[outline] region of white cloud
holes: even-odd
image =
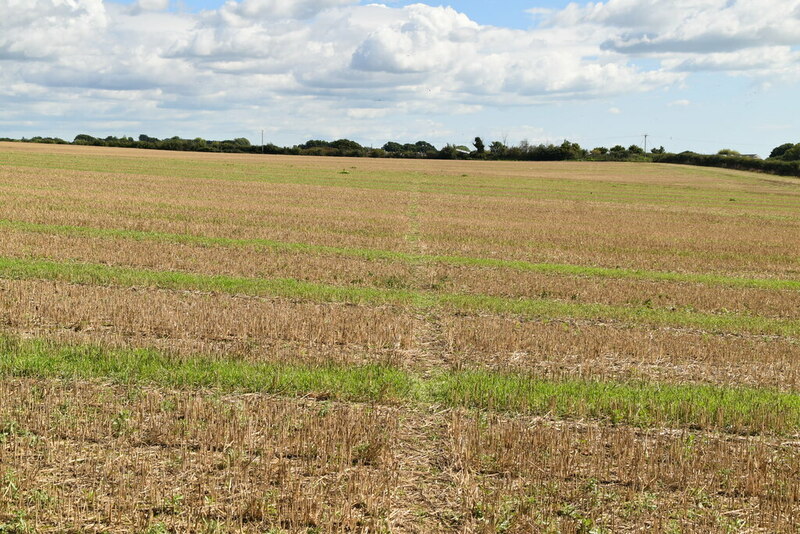
[[[355,0],[228,0],[218,9],[194,13],[166,11],[170,0],[138,0],[132,7],[101,0],[0,0],[0,107],[14,106],[32,117],[103,117],[118,122],[160,120],[177,122],[202,118],[210,125],[232,122],[252,126],[265,114],[285,129],[341,132],[349,127],[367,136],[369,121],[382,121],[386,132],[391,121],[408,116],[422,120],[434,115],[474,114],[482,109],[602,98],[673,87],[699,71],[751,76],[760,80],[800,79],[800,0],[678,0],[668,3],[651,0],[610,0],[606,3],[572,4],[561,10],[530,10],[542,24],[526,31],[480,25],[454,9],[417,4],[401,8],[360,4]],[[642,56],[653,64],[645,68],[636,65]],[[435,131],[449,131],[440,124]]]
[[[405,15],[394,24],[378,28],[362,41],[352,56],[352,67],[358,70],[399,73],[430,71],[434,69],[447,70],[458,63],[460,57],[471,53],[474,45],[479,37],[479,26],[464,15],[457,12],[451,8],[433,8],[417,4],[405,8]]]
[[[800,42],[800,0],[677,0],[670,2],[655,0],[610,0],[605,3],[571,4],[563,11],[555,13],[548,21],[553,25],[588,25],[606,28],[613,33],[604,44],[607,49],[625,53],[647,54],[652,53],[699,53],[728,52],[756,46],[791,45]]]
[[[617,107],[612,107],[608,109],[608,112],[611,114],[617,115],[621,113],[621,109]]]
[[[354,4],[358,0],[227,0],[219,12],[220,16],[228,22],[232,22],[237,18],[250,20],[255,19],[269,20],[280,19],[305,19],[310,18],[329,8]],[[247,24],[245,20],[235,22],[241,24]]]
[[[679,100],[675,100],[668,103],[668,106],[673,107],[687,107],[691,105],[691,101],[687,99],[677,99]]]
[[[689,55],[677,55],[663,62],[666,67],[682,71],[723,71],[731,73],[743,71],[753,71],[766,70],[774,72],[787,66],[800,64],[800,52],[793,52],[789,46],[773,46],[771,47],[755,47],[739,51]]]
[[[48,58],[75,51],[83,46],[95,35],[103,32],[107,24],[103,0],[0,0],[0,59],[20,60]]]
[[[131,10],[135,13],[139,13],[145,11],[161,11],[166,10],[169,6],[171,0],[137,0]]]
[[[382,118],[388,114],[388,110],[379,108],[352,108],[347,110],[347,117],[358,120],[368,119],[366,120]]]

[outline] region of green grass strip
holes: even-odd
[[[313,253],[364,259],[372,261],[393,261],[409,263],[434,263],[461,266],[496,268],[547,274],[604,278],[694,283],[726,287],[774,290],[800,290],[800,280],[765,279],[726,276],[711,274],[683,273],[619,268],[590,267],[570,264],[536,263],[525,261],[470,257],[451,255],[423,255],[376,249],[349,247],[337,247],[261,239],[242,239],[119,229],[107,229],[62,225],[50,225],[0,219],[0,227],[28,232],[83,237],[93,237],[180,244],[211,247],[237,247],[284,252]]]
[[[172,271],[159,271],[95,264],[50,261],[38,259],[0,258],[0,278],[57,280],[76,284],[151,287],[174,290],[189,290],[276,297],[325,302],[340,302],[377,305],[387,304],[412,306],[423,309],[438,307],[464,311],[519,315],[531,318],[605,320],[695,328],[715,332],[743,332],[789,336],[800,336],[800,321],[732,313],[715,314],[641,306],[622,306],[543,299],[513,298],[467,294],[457,294],[397,289],[388,289],[353,286],[349,287],[302,281],[289,278],[263,279],[200,274]]]
[[[259,392],[289,396],[307,396],[344,401],[389,403],[418,403],[564,418],[590,418],[645,427],[658,426],[705,428],[730,432],[790,434],[800,431],[800,395],[772,390],[749,388],[729,388],[717,386],[575,380],[547,381],[519,374],[505,374],[487,371],[440,371],[427,378],[415,373],[381,365],[351,366],[253,363],[215,358],[174,358],[151,349],[114,349],[83,345],[65,345],[43,340],[25,340],[0,334],[0,376],[75,379],[102,379],[127,384],[141,384],[180,388],[214,388],[229,392]]]
[[[14,279],[34,279],[55,280],[78,284],[97,285],[109,285],[126,287],[141,286],[175,290],[189,290],[260,296],[270,296],[329,302],[368,303],[372,304],[395,303],[403,304],[417,301],[415,293],[411,291],[356,287],[343,287],[302,281],[286,278],[267,279],[235,277],[219,275],[206,275],[173,271],[159,271],[95,264],[50,261],[34,259],[0,258],[0,277]]]
[[[282,364],[254,364],[241,361],[198,358],[177,360],[152,349],[107,349],[92,345],[61,345],[43,340],[22,340],[8,336],[0,336],[0,373],[12,376],[81,379],[108,379],[121,383],[139,384],[143,383],[174,387],[214,387],[229,391],[261,392],[297,396],[313,393],[350,401],[389,401],[413,397],[414,386],[412,376],[386,366],[330,366],[318,367]]]
[[[562,418],[596,418],[643,427],[662,426],[666,425],[718,429],[740,433],[760,433],[769,432],[788,433],[800,430],[800,395],[764,389],[704,385],[578,380],[548,381],[517,374],[505,374],[471,370],[461,372],[441,374],[430,387],[431,397],[437,402],[450,406],[469,407],[507,412],[518,412]]]

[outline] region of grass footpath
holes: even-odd
[[[588,418],[644,427],[659,426],[706,429],[735,433],[793,435],[800,432],[800,395],[766,389],[682,384],[572,380],[551,381],[524,375],[475,370],[455,371],[442,370],[428,377],[383,365],[349,366],[330,365],[258,364],[214,358],[174,358],[152,349],[113,349],[89,345],[66,345],[43,340],[27,340],[5,335],[0,337],[0,376],[74,379],[102,379],[127,384],[182,388],[213,388],[228,392],[257,392],[289,396],[309,396],[340,401],[436,405],[573,419]]]
[[[511,298],[493,296],[351,286],[338,286],[286,278],[264,279],[141,269],[95,264],[51,261],[47,260],[0,257],[0,278],[55,280],[78,284],[151,287],[172,290],[188,290],[276,297],[324,302],[343,302],[359,304],[411,306],[422,309],[440,307],[453,310],[480,313],[511,314],[540,319],[610,320],[638,324],[692,328],[711,332],[746,333],[800,337],[800,320],[780,319],[738,313],[714,314],[688,310],[573,302],[549,299]]]
[[[695,283],[713,286],[775,290],[800,290],[800,280],[737,277],[712,274],[686,273],[619,268],[592,267],[568,264],[538,263],[524,261],[449,255],[412,254],[396,251],[350,247],[337,247],[263,239],[241,239],[184,234],[62,225],[41,224],[0,219],[0,228],[43,234],[116,239],[227,248],[246,248],[284,252],[310,253],[364,259],[371,261],[392,261],[412,264],[419,263],[430,263],[460,266],[498,268],[537,273],[602,278],[643,280],[661,282]]]

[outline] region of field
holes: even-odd
[[[0,143],[0,532],[271,532],[516,533],[539,532],[799,532],[800,519],[800,180],[728,170],[636,163],[545,163],[384,160],[200,154]]]

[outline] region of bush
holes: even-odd
[[[715,155],[705,155],[692,152],[683,152],[678,154],[665,154],[653,155],[653,162],[718,167],[750,171],[762,172],[779,175],[800,177],[800,161],[786,161],[771,159],[766,160],[737,156]]]

